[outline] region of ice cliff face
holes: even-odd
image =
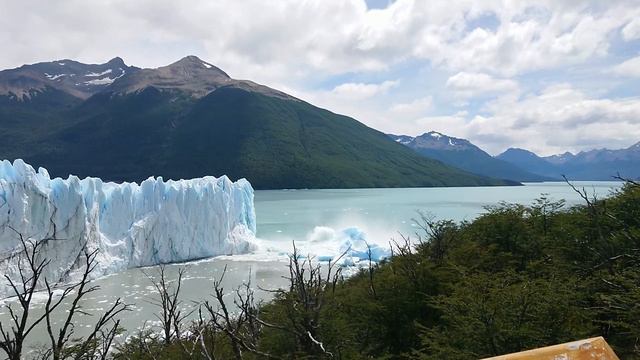
[[[83,248],[99,251],[98,264],[93,276],[99,276],[134,267],[182,261],[225,254],[238,254],[252,251],[256,226],[252,187],[244,178],[234,183],[226,177],[207,177],[189,180],[172,181],[150,178],[141,183],[104,183],[98,178],[79,179],[73,175],[67,179],[51,178],[45,169],[35,170],[21,160],[16,160],[13,164],[8,161],[0,162],[0,274],[17,277],[17,254],[20,244],[16,231],[33,240],[50,239],[43,247],[42,255],[51,260],[46,271],[46,277],[51,282],[68,279],[83,264]],[[0,298],[8,294],[8,284],[4,278],[0,280]]]

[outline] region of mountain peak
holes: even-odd
[[[443,137],[443,134],[440,133],[435,131],[431,131],[427,133],[425,133],[421,136],[431,136],[432,138],[439,139]]]
[[[200,58],[194,55],[188,55],[184,57],[177,61],[176,62],[176,63],[185,62],[189,62],[193,63],[198,62],[203,62]]]
[[[562,164],[572,160],[572,159],[576,157],[577,156],[567,150],[565,153],[550,156],[544,157],[545,159],[551,163],[556,164]],[[588,152],[582,152],[577,155],[579,156],[583,156],[587,155],[588,157]],[[600,150],[591,150],[596,152],[600,152]]]
[[[446,148],[460,150],[464,150],[477,147],[465,139],[457,138],[446,135],[436,131],[430,131],[417,137],[416,138],[416,144],[418,147],[431,148],[435,148],[444,149]]]
[[[195,98],[203,97],[222,87],[233,87],[250,92],[259,93],[269,96],[298,101],[296,98],[274,89],[245,80],[236,80],[217,67],[200,59],[196,56],[190,55],[166,66],[150,69],[141,69],[120,79],[111,86],[110,90],[116,93],[127,93],[138,92],[150,86],[160,90],[167,90],[178,91],[189,94]]]
[[[169,66],[191,66],[204,67],[202,64],[206,63],[195,55],[188,55],[168,65]]]
[[[202,60],[198,57],[194,55],[189,55],[163,68],[172,69],[183,74],[188,76],[197,74],[202,71],[208,71],[212,73],[214,72],[218,75],[228,79],[230,79],[229,75],[227,74],[219,68],[213,65]]]
[[[124,61],[121,57],[114,57],[114,58],[108,61],[107,64],[116,67],[126,67],[126,65]]]
[[[162,67],[150,69],[142,69],[120,79],[110,89],[115,92],[126,93],[136,92],[144,89],[148,87],[154,87],[158,89],[169,89],[182,91],[190,94],[195,97],[201,97],[206,95],[219,87],[230,85],[234,81],[224,71],[202,60],[195,56],[190,55],[168,65]]]
[[[517,153],[524,154],[537,155],[532,152],[528,150],[516,147],[510,147],[501,154],[496,157],[499,157],[505,154],[519,154]]]

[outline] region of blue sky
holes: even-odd
[[[5,50],[0,65],[3,69],[33,62],[70,58],[88,62],[103,62],[120,55],[129,64],[144,67],[163,66],[191,53],[222,68],[235,78],[250,79],[288,92],[309,102],[353,117],[380,131],[416,135],[433,130],[469,139],[495,155],[509,147],[523,147],[544,155],[606,147],[622,149],[640,141],[640,0],[598,1],[550,0],[533,1],[411,0],[318,0],[240,1],[230,0],[177,2],[168,0],[111,0],[50,2],[42,0],[27,3],[2,0],[0,46]]]
[[[368,9],[383,9],[389,6],[392,2],[392,0],[366,0],[366,5]]]

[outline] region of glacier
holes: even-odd
[[[67,282],[80,271],[84,260],[82,249],[97,250],[97,266],[92,276],[97,277],[114,273],[129,268],[184,261],[221,255],[243,254],[255,250],[256,223],[253,188],[245,178],[234,182],[225,176],[219,178],[207,177],[188,180],[164,181],[161,177],[148,179],[140,183],[112,183],[93,178],[80,179],[76,176],[52,179],[44,168],[35,169],[19,159],[12,162],[5,160],[0,163],[0,272],[17,280],[20,242],[17,232],[33,240],[49,239],[42,248],[41,255],[51,261],[44,273],[49,282]],[[10,295],[9,283],[3,277],[0,281],[0,298]]]

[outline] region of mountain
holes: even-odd
[[[0,73],[0,84],[5,84],[0,93],[0,130],[5,135],[0,147],[0,158],[10,159],[21,158],[34,165],[46,167],[53,176],[93,176],[112,181],[141,181],[152,175],[175,179],[227,174],[231,179],[246,178],[258,189],[447,186],[499,185],[512,183],[475,175],[420,156],[381,133],[353,119],[319,108],[279,91],[250,81],[233,79],[220,69],[192,55],[167,66],[155,69],[141,69],[127,66],[118,58],[102,65],[86,65],[68,60],[30,65]],[[102,80],[83,85],[89,80],[68,82],[67,78],[84,79]]]
[[[97,92],[107,87],[115,81],[128,73],[130,74],[136,72],[137,68],[127,66],[121,58],[117,57],[104,64],[85,64],[68,59],[22,66],[14,69],[0,71],[0,95],[5,95],[11,98],[20,100],[31,99],[35,94],[55,89],[84,100]]]
[[[162,90],[178,90],[198,99],[222,87],[237,88],[274,97],[290,100],[298,100],[291,96],[279,91],[245,80],[237,80],[233,79],[220,69],[194,56],[188,56],[170,65],[154,69],[143,69],[132,74],[113,84],[109,90],[117,93],[124,94],[138,92],[150,87]]]
[[[496,159],[467,140],[448,136],[437,132],[432,131],[417,137],[412,137],[404,135],[388,135],[391,139],[412,149],[425,157],[437,160],[449,165],[454,166],[473,173],[489,177],[528,182],[551,180],[551,178],[531,173],[524,170],[508,162]]]
[[[640,142],[639,142],[627,148],[614,150],[606,149],[599,149],[580,152],[577,154],[566,153],[562,155],[557,155],[543,158],[558,167],[571,179],[584,180],[610,180],[619,173],[623,177],[636,179],[640,178]]]
[[[566,175],[569,179],[578,180],[612,180],[613,176],[620,175],[627,178],[635,179],[640,178],[640,142],[625,149],[612,150],[606,149],[600,149],[585,151],[575,154],[568,152],[562,154],[545,157],[540,157],[530,151],[519,149],[509,149],[497,157],[535,173],[555,177]]]
[[[552,163],[527,150],[518,148],[509,148],[504,152],[496,156],[496,158],[512,164],[536,174],[539,174],[559,178],[563,173],[561,169]]]

